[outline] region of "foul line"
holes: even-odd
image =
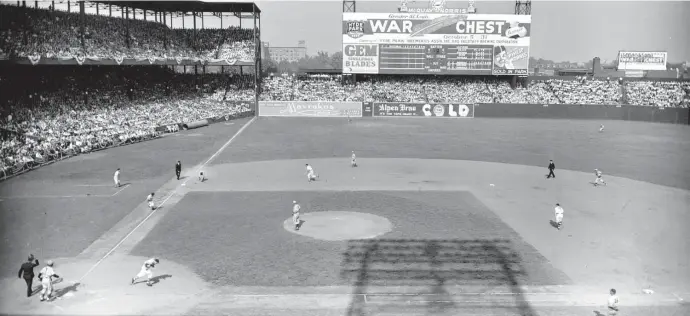
[[[118,243],[100,259],[75,283],[81,283],[82,280],[87,276],[107,258],[111,254],[124,243],[125,240],[130,236],[152,216],[155,214],[158,209],[174,195],[175,195],[180,187],[181,186],[177,186],[170,195],[167,196],[158,206],[158,207],[151,211],[149,215],[146,217],[135,227]],[[256,115],[248,122],[237,131],[228,141],[205,162],[198,167],[197,171],[201,170],[205,166],[214,159],[226,148],[230,145],[233,140],[237,137],[252,123],[256,120]],[[187,181],[188,181],[194,177],[192,176],[186,179],[182,184],[182,186],[185,186]]]
[[[90,195],[86,194],[88,195],[43,195],[21,196],[12,196],[0,197],[0,199],[10,200],[13,199],[39,199],[43,198],[48,199],[74,198],[103,198],[112,197],[112,195]]]
[[[129,184],[125,184],[124,186],[112,195],[110,196],[113,197],[117,195],[122,191],[129,187]]]

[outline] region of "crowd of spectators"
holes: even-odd
[[[416,76],[359,76],[356,83],[344,79],[342,75],[320,75],[294,76],[285,74],[271,76],[265,79],[262,87],[261,100],[272,101],[348,101],[371,102],[439,102],[480,103],[549,104],[584,104],[617,105],[625,104],[649,106],[678,107],[688,107],[690,83],[674,81],[665,82],[631,81],[622,83],[616,80],[575,78],[567,79],[534,80],[527,82],[525,88],[520,84],[512,88],[509,82],[500,78],[486,77]],[[627,94],[627,101],[624,95],[624,90]]]
[[[45,58],[82,56],[95,59],[115,59],[186,58],[210,60],[231,60],[252,61],[254,56],[253,30],[234,27],[220,29],[171,29],[167,25],[152,21],[128,19],[87,14],[82,21],[78,13],[72,13],[14,6],[0,4],[0,54],[4,53],[12,57],[21,57],[40,56]],[[84,27],[83,44],[81,38],[81,28],[82,23]]]
[[[676,107],[688,107],[690,104],[690,82],[666,81],[632,81],[625,83],[625,90],[627,94],[628,103],[632,105],[645,106]]]
[[[187,123],[207,118],[238,114],[251,111],[250,107],[240,106],[227,100],[250,100],[254,93],[248,93],[246,76],[232,76],[213,74],[201,76],[177,74],[165,68],[153,67],[56,67],[49,69],[42,67],[25,67],[20,71],[9,72],[0,76],[0,95],[2,99],[0,111],[0,179],[4,175],[50,159],[88,152],[97,149],[157,136],[156,127],[177,123]],[[217,98],[217,91],[223,91],[223,98]]]

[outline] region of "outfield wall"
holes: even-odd
[[[474,104],[452,103],[376,102],[298,101],[260,101],[258,105],[258,116],[287,117],[430,117],[456,119],[469,118],[521,118],[554,119],[607,120],[620,120],[665,123],[682,124],[690,124],[690,109],[649,107],[642,106],[584,105],[542,104]]]
[[[616,106],[594,105],[569,105],[557,104],[553,105],[533,104],[482,104],[476,105],[475,112],[475,117],[511,118],[567,119],[598,120],[622,120],[664,123],[685,124],[690,124],[690,110],[681,108],[665,108],[638,106]]]

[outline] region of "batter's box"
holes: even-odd
[[[104,185],[60,185],[35,187],[32,189],[15,187],[3,189],[0,199],[4,200],[23,199],[40,199],[63,198],[107,198],[116,196],[129,187],[129,183],[118,187],[111,185]]]

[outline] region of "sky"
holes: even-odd
[[[532,32],[530,53],[532,57],[559,61],[585,62],[597,56],[606,61],[614,60],[620,50],[643,51],[667,51],[669,62],[690,61],[690,1],[544,1],[534,0],[532,4]],[[274,47],[285,46],[297,46],[298,41],[305,40],[309,54],[314,55],[320,51],[333,53],[342,49],[341,21],[343,4],[341,0],[259,0],[255,2],[261,10],[261,39]],[[480,14],[514,14],[515,1],[500,1],[476,0],[475,6]],[[383,1],[357,0],[356,5],[357,12],[397,12],[400,1]],[[220,27],[220,19],[213,17],[205,17],[204,27]],[[465,8],[469,2],[448,0],[446,7],[451,8]],[[223,26],[239,25],[239,18],[227,17],[223,19]],[[429,2],[409,0],[407,5],[426,7]],[[242,27],[251,27],[253,23],[250,19],[243,19]],[[192,17],[187,17],[185,23],[187,27],[192,25]],[[173,21],[175,27],[181,26],[181,18]],[[221,0],[205,0],[209,2],[224,2]],[[246,0],[236,0],[236,2],[250,2]],[[196,26],[202,26],[199,19]]]
[[[619,50],[648,51],[668,51],[670,62],[690,61],[690,1],[532,1],[532,25],[531,56],[558,61],[586,61],[596,57],[608,60],[616,59]],[[262,11],[262,41],[268,41],[271,46],[295,46],[299,40],[305,40],[310,55],[320,51],[334,52],[342,50],[341,35],[342,1],[305,1],[263,0],[256,3]],[[477,0],[475,6],[479,13],[514,14],[515,1],[495,1]],[[397,12],[400,1],[366,1],[360,0],[356,2],[356,12]],[[468,2],[448,0],[448,8],[465,8]],[[427,1],[419,1],[421,6],[427,6]]]

